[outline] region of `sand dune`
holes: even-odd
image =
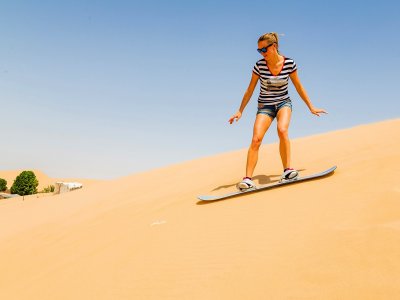
[[[400,217],[399,151],[400,120],[398,119],[292,140],[294,166],[304,174],[310,174],[337,165],[338,169],[330,177],[222,201],[205,203],[196,200],[196,195],[232,191],[236,182],[243,176],[247,149],[226,153],[88,186],[84,189],[65,194],[26,201],[10,199],[0,201],[0,299],[398,299],[400,292]],[[257,183],[267,183],[279,179],[281,168],[277,144],[263,145],[255,176]]]

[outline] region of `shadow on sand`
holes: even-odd
[[[263,185],[276,182],[280,179],[274,179],[276,178],[280,178],[281,174],[278,175],[268,175],[270,176],[264,175],[259,175],[255,176],[251,179],[254,179],[252,180],[258,182],[259,185]],[[237,182],[234,182],[236,183],[225,185],[223,185],[215,188],[211,191],[216,191],[221,189],[228,188],[236,186]],[[301,172],[307,170],[305,169],[300,169],[297,171]]]
[[[233,196],[223,199],[208,201],[203,201],[201,200],[196,202],[196,205],[205,205],[230,199],[240,197],[238,196],[243,196],[243,194],[238,194]],[[328,174],[320,177],[317,177],[305,180],[304,181],[308,181],[312,181],[321,180],[332,176],[336,172],[332,172]],[[270,177],[279,176],[281,175],[275,175],[267,176],[261,175],[261,179],[269,180],[262,184],[264,184],[273,183],[278,181],[279,180],[272,181],[271,182]],[[279,185],[275,186],[269,188],[272,188],[270,189],[282,187],[284,185]],[[290,184],[298,184],[302,182],[304,182],[302,181],[295,181]],[[250,194],[254,192],[249,192],[245,194]],[[228,187],[233,185],[227,185]],[[218,189],[217,187],[215,190]],[[256,177],[253,178],[256,179]],[[299,170],[302,171],[304,170]],[[258,191],[253,191],[256,192]]]

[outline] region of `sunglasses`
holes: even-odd
[[[266,53],[269,47],[273,45],[274,44],[271,44],[266,47],[260,48],[262,49],[258,49],[256,50],[260,53]]]

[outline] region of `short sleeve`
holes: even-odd
[[[257,75],[260,76],[260,72],[258,64],[256,63],[253,68],[253,72]]]
[[[296,71],[297,69],[297,65],[295,61],[293,59],[292,62],[292,67],[290,73],[292,73]]]

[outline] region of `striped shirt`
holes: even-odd
[[[258,104],[279,104],[285,101],[291,101],[288,92],[288,83],[289,75],[293,72],[297,70],[297,66],[293,59],[284,57],[284,62],[281,71],[276,76],[271,73],[268,67],[264,58],[257,61],[253,69],[254,73],[260,76],[260,92],[258,100]]]

